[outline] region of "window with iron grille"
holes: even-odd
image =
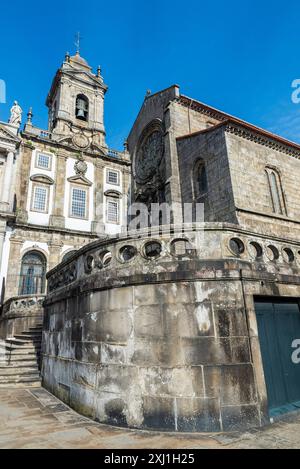
[[[119,223],[119,202],[118,200],[114,200],[110,199],[108,200],[107,201],[107,214],[106,219],[107,217],[107,222],[112,223]]]
[[[87,191],[84,189],[78,188],[74,188],[73,186],[72,190],[71,201],[71,214],[69,214],[73,217],[80,218],[86,218],[86,213]]]
[[[47,154],[42,153],[38,153],[37,156],[36,166],[39,168],[46,169],[50,169],[51,165],[51,156]]]
[[[111,170],[107,170],[107,183],[115,185],[119,185],[119,172],[117,171]]]
[[[35,185],[34,187],[33,185],[33,192],[32,205],[31,209],[35,211],[42,212],[47,212],[48,192],[48,187]]]

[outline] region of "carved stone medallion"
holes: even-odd
[[[86,148],[89,146],[90,142],[88,138],[82,133],[77,133],[73,135],[72,140],[73,144],[79,148]]]

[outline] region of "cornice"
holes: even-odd
[[[291,145],[278,141],[274,138],[263,135],[237,124],[231,122],[225,123],[225,131],[256,143],[267,147],[277,151],[285,153],[298,159],[300,159],[300,147],[295,146]]]
[[[226,132],[231,133],[256,143],[287,154],[300,160],[300,145],[285,139],[284,138],[248,123],[244,121],[210,107],[198,101],[195,101],[185,96],[181,96],[174,101],[181,105],[215,119],[219,120],[220,124],[217,124],[206,130],[208,131],[224,124]]]

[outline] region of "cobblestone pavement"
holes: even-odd
[[[79,415],[42,388],[6,388],[0,390],[0,448],[98,448],[119,449],[156,448],[160,449],[243,448],[300,448],[300,415],[297,413],[263,429],[257,429],[244,433],[216,434],[180,434],[131,430],[111,427],[106,425],[99,424]]]

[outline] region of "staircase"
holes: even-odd
[[[41,381],[40,376],[40,359],[42,332],[42,325],[40,324],[34,327],[30,327],[29,330],[2,341],[0,341],[0,387],[10,387],[14,386],[23,387],[35,387],[40,386]]]

